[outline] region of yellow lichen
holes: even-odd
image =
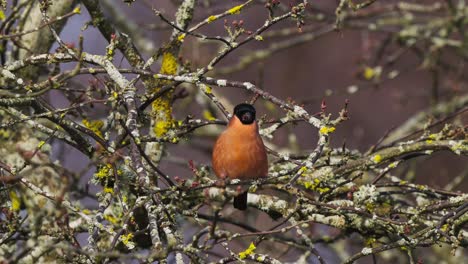
[[[92,214],[90,213],[92,212],[88,209],[83,209],[82,212],[83,213],[86,215]]]
[[[371,80],[375,75],[375,73],[374,69],[370,67],[366,67],[364,70],[363,75],[366,80]]]
[[[207,110],[204,110],[203,115],[204,118],[210,121],[215,120],[217,119],[212,115],[211,111]]]
[[[218,19],[217,18],[217,17],[213,15],[212,15],[207,18],[207,22],[210,23]]]
[[[104,187],[103,192],[105,193],[109,193],[113,194],[114,193],[114,189],[111,187]]]
[[[186,34],[184,33],[182,34],[180,34],[177,38],[177,39],[179,42],[183,42],[186,36]]]
[[[205,88],[202,88],[205,93],[208,94],[212,94],[212,88],[206,85],[202,86],[203,87]]]
[[[307,167],[306,166],[302,166],[299,170],[298,172],[301,176],[302,175],[307,171]]]
[[[321,194],[329,192],[331,189],[327,187],[318,187],[316,190]]]
[[[104,179],[110,176],[112,171],[112,165],[108,163],[108,164],[101,166],[99,170],[94,174],[95,177],[99,179]]]
[[[173,119],[171,114],[172,110],[171,103],[172,93],[168,93],[160,97],[155,100],[152,104],[152,110],[151,115],[154,121],[153,131],[157,137],[161,137],[165,135],[172,126],[173,124]],[[178,64],[176,57],[172,53],[168,52],[164,52],[162,60],[161,68],[159,73],[167,75],[173,75],[177,73]],[[169,81],[159,81],[157,88],[154,89],[154,92],[158,92],[162,86],[169,83]]]
[[[369,203],[365,203],[365,205],[366,209],[370,212],[373,212],[375,208],[375,204],[372,202],[367,202]]]
[[[118,224],[119,221],[118,218],[110,214],[106,214],[105,216],[104,214],[104,219],[113,224]]]
[[[239,5],[237,6],[236,6],[228,10],[228,13],[231,14],[239,14],[244,5]]]
[[[10,135],[10,130],[4,129],[0,129],[0,138],[8,139],[9,138],[11,134]]]
[[[45,141],[41,141],[39,142],[37,147],[39,148],[43,148],[41,147],[44,146],[46,142]]]
[[[163,53],[162,63],[161,65],[160,74],[168,74],[172,75],[176,73],[177,72],[177,68],[178,66],[176,57],[171,53],[170,52],[167,52]]]
[[[157,99],[152,103],[152,111],[151,115],[152,115],[155,121],[153,131],[157,137],[161,137],[165,135],[173,125],[173,119],[171,113],[172,110],[169,99],[165,97],[161,97]]]
[[[447,224],[445,224],[441,226],[440,230],[444,232],[447,232],[449,228],[449,225]]]
[[[312,181],[298,181],[298,183],[303,185],[306,189],[308,189],[319,192],[321,194],[328,192],[331,189],[328,187],[320,187],[321,181],[320,179],[316,178]]]
[[[115,49],[114,45],[111,45],[110,43],[110,45],[106,47],[106,55],[107,59],[112,60],[112,59],[115,54]]]
[[[11,190],[9,193],[11,203],[11,207],[13,211],[19,211],[21,207],[21,201],[16,192],[17,191]]]
[[[336,129],[337,128],[333,127],[324,126],[320,128],[319,133],[323,135],[327,135],[334,132]]]
[[[81,14],[81,7],[80,6],[76,6],[78,7],[74,8],[72,12],[75,14]]]
[[[264,103],[264,107],[265,106],[267,110],[272,112],[276,110],[276,105],[273,103],[269,101],[267,101]]]
[[[240,259],[244,259],[248,256],[249,256],[254,253],[254,252],[256,248],[256,246],[252,243],[250,243],[249,247],[244,251],[239,253],[239,257]]]
[[[171,122],[165,121],[157,121],[154,127],[154,132],[157,137],[161,137],[165,135],[171,126]]]
[[[312,189],[314,184],[312,182],[307,181],[303,182],[299,182],[303,184],[305,188],[310,189]]]
[[[428,144],[432,144],[436,138],[438,136],[435,134],[430,134],[426,140],[425,142]]]
[[[380,163],[382,160],[382,156],[379,154],[376,155],[372,157],[372,161],[375,163]]]
[[[427,186],[423,185],[417,185],[416,188],[421,191],[423,191],[427,189]]]
[[[451,148],[450,146],[450,148],[455,154],[460,155],[461,155],[462,152],[464,152],[468,151],[468,144],[466,144],[466,141],[461,141],[457,143],[453,141],[450,141]]]
[[[93,132],[98,136],[101,138],[103,138],[103,136],[101,130],[104,124],[104,122],[100,120],[94,120],[90,121],[86,119],[83,119],[82,122],[84,126]]]
[[[123,244],[126,245],[131,241],[134,236],[133,233],[130,233],[126,235],[121,235],[121,237],[120,237]]]
[[[366,238],[365,245],[368,246],[372,246],[375,242],[376,244],[376,239],[372,237],[367,239]]]

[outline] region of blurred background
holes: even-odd
[[[436,46],[433,36],[414,37],[415,43],[408,44],[404,30],[413,30],[423,35],[429,33],[438,34],[444,30],[445,25],[437,20],[449,20],[445,1],[408,1],[406,6],[398,1],[380,1],[358,12],[349,14],[350,18],[340,29],[335,29],[335,12],[338,1],[310,1],[307,7],[307,17],[300,31],[294,21],[289,20],[276,25],[265,34],[263,41],[254,41],[228,55],[209,76],[231,80],[252,82],[277,97],[291,100],[303,105],[311,113],[320,112],[322,99],[326,102],[327,111],[335,117],[349,99],[349,120],[340,125],[331,140],[332,146],[339,147],[344,144],[349,148],[365,152],[387,133],[421,112],[427,112],[429,121],[431,108],[442,102],[467,95],[467,53],[465,47]],[[122,1],[103,0],[101,4],[108,19],[121,25],[121,30],[136,39],[136,44],[148,58],[159,47],[167,43],[173,29],[154,14],[154,10],[161,11],[169,20],[173,21],[179,1],[136,1],[130,5]],[[438,153],[429,157],[417,158],[412,166],[416,169],[416,182],[443,187],[455,176],[467,172],[466,158],[447,153]],[[84,8],[82,15],[71,17],[60,35],[65,41],[77,43],[79,34],[84,35],[84,50],[94,54],[103,54],[108,43],[97,29],[91,26],[82,31],[83,26],[91,19]],[[226,34],[225,25],[243,21],[243,27],[248,31],[256,30],[268,17],[264,1],[254,1],[251,7],[239,14],[215,21],[202,28],[201,32],[210,36]],[[304,153],[314,148],[316,143],[316,130],[307,125],[299,123],[277,131],[272,143],[291,152]],[[180,55],[181,61],[190,62],[190,69],[203,68],[219,51],[220,45],[211,41],[200,42],[196,38],[186,37]],[[197,138],[195,143],[199,148],[182,144],[171,146],[167,153],[176,160],[184,160],[188,158],[200,163],[209,164],[211,148],[214,142],[214,136],[204,140]],[[193,20],[195,24],[212,14],[222,12],[242,1],[207,1],[200,1]],[[189,114],[203,119],[203,110],[195,102],[193,87],[181,86],[192,92],[192,96],[181,99],[175,106],[175,117],[182,119]],[[253,95],[235,88],[218,87],[213,90],[229,106],[251,99]],[[268,119],[280,118],[282,113],[276,110],[270,111],[264,100],[258,100],[256,104],[260,116],[264,116]],[[175,175],[183,175],[189,172],[189,167],[162,163]],[[72,168],[81,166],[74,155],[60,156]],[[280,1],[279,11],[299,1]],[[460,113],[457,122],[467,123],[467,113]],[[81,85],[86,85],[92,77],[80,76]],[[468,182],[464,181],[457,189],[461,191],[467,191]],[[451,38],[462,39],[454,29]],[[128,63],[122,59],[121,67],[128,67]],[[156,63],[152,68],[156,73],[160,66]],[[421,28],[411,29],[412,23]],[[223,119],[221,114],[215,113],[216,117]],[[123,57],[117,53],[116,61]],[[104,109],[101,115],[107,115]],[[436,114],[432,119],[437,120]]]

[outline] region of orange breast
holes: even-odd
[[[268,163],[266,151],[262,140],[257,131],[257,126],[255,123],[251,125],[239,125],[231,126],[224,132],[220,136],[216,142],[213,151],[212,162],[215,173],[219,178],[244,179],[253,179],[261,177],[266,177],[268,172]]]

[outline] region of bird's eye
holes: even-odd
[[[252,114],[248,112],[247,112],[243,114],[241,119],[242,123],[251,123],[252,121]]]

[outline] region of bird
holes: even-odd
[[[227,128],[220,135],[217,139],[213,148],[212,157],[212,166],[216,176],[220,179],[224,180],[229,179],[250,180],[268,176],[268,159],[266,150],[262,139],[259,133],[259,129],[256,120],[256,110],[251,104],[243,103],[236,105],[233,111],[233,115],[230,119]],[[248,192],[244,191],[236,196],[233,203],[234,208],[241,210],[247,210],[247,200]]]

